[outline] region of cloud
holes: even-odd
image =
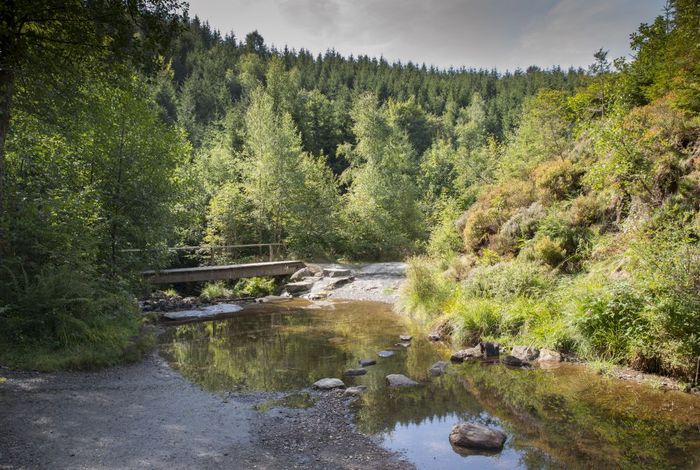
[[[661,10],[665,0],[330,0],[191,0],[190,10],[224,32],[233,30],[239,38],[256,28],[265,38],[267,43],[278,47],[305,48],[317,54],[331,48],[343,54],[382,56],[389,60],[411,61],[441,66],[511,69],[535,64],[547,67],[558,64],[564,66],[584,66],[591,62],[593,52],[601,47],[611,50],[612,57],[629,53],[629,35],[642,22],[650,22]]]

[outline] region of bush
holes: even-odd
[[[566,259],[566,251],[559,242],[551,239],[547,236],[543,236],[534,241],[532,245],[532,255],[536,259],[554,268],[559,267]]]
[[[234,291],[235,295],[242,297],[261,297],[274,294],[277,290],[277,284],[274,278],[254,277],[252,278],[241,279],[236,285]]]
[[[580,227],[584,227],[603,222],[605,219],[607,208],[599,194],[595,193],[588,193],[590,194],[581,195],[574,199],[569,210],[569,217],[573,225]]]
[[[44,370],[67,369],[85,369],[115,364],[126,359],[136,359],[143,351],[137,349],[148,346],[138,335],[141,325],[135,300],[118,283],[105,279],[100,279],[83,266],[46,267],[39,274],[29,275],[19,269],[5,265],[0,267],[3,273],[0,284],[0,361],[7,366]]]
[[[583,172],[578,168],[569,160],[556,160],[543,163],[536,168],[533,172],[534,181],[540,195],[540,198],[544,201],[558,201],[566,199],[573,196],[580,191],[581,187],[580,182]]]
[[[222,282],[218,282],[214,283],[207,283],[202,289],[199,297],[206,301],[210,301],[234,297],[234,291],[230,289]]]
[[[447,311],[449,315],[451,325],[453,330],[452,337],[453,342],[460,345],[465,345],[472,346],[486,337],[497,337],[500,333],[501,315],[498,302],[488,299],[472,298],[467,295],[466,297],[460,297],[447,306]]]
[[[518,296],[533,297],[540,295],[553,287],[553,280],[545,268],[537,263],[517,262],[502,262],[494,265],[475,268],[468,279],[464,283],[464,292],[472,296],[492,298],[502,300],[507,300]]]
[[[441,273],[429,259],[421,257],[409,258],[407,264],[406,279],[402,287],[399,301],[397,307],[399,311],[412,317],[425,322],[429,321],[440,315],[448,299],[453,295],[457,288],[457,284]]]

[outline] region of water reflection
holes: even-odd
[[[306,309],[297,304],[243,314],[228,319],[177,326],[164,335],[162,351],[169,361],[191,380],[212,391],[248,390],[297,391],[324,377],[342,377],[347,385],[364,384],[369,388],[353,405],[359,430],[379,436],[386,447],[401,451],[422,468],[697,468],[700,461],[700,399],[685,394],[659,391],[597,376],[580,367],[564,365],[554,369],[519,370],[477,363],[449,367],[447,376],[432,378],[427,370],[433,362],[445,358],[448,352],[422,339],[420,332],[403,323],[386,305],[356,302],[335,304],[319,309]],[[461,420],[476,421],[503,429],[509,437],[503,452],[494,456],[477,455],[461,456],[453,451],[447,438],[452,425]],[[384,375],[399,372],[423,383],[420,387],[386,389]],[[405,331],[414,335],[411,348],[395,348],[393,357],[379,359],[377,352],[391,347]],[[361,358],[376,358],[377,365],[367,367],[367,375],[351,378],[341,376],[344,370],[357,367]]]

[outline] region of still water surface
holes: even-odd
[[[172,328],[163,336],[162,353],[185,377],[211,391],[283,391],[295,394],[322,377],[340,377],[349,385],[366,385],[368,389],[353,405],[359,430],[379,437],[384,447],[401,452],[420,468],[523,469],[558,468],[700,468],[700,399],[680,392],[668,392],[598,376],[579,366],[564,364],[555,367],[526,370],[478,363],[449,366],[447,375],[434,379],[427,371],[432,363],[450,357],[447,348],[424,340],[420,330],[392,313],[389,305],[366,302],[341,302],[313,305],[292,302],[274,306],[259,306],[226,319],[182,325]],[[502,429],[508,436],[504,451],[494,455],[459,455],[447,441],[451,427],[460,421],[478,422]],[[402,373],[422,383],[418,388],[387,389],[383,378],[389,373]],[[357,368],[359,358],[377,359],[366,375],[352,378],[342,377],[344,369]],[[400,334],[414,334],[410,348],[394,347]],[[395,349],[392,358],[378,358],[377,351]]]

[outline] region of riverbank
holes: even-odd
[[[310,409],[273,408],[260,412],[255,408],[280,395],[267,393],[223,394],[210,393],[191,383],[171,368],[156,352],[137,364],[114,367],[95,372],[65,372],[48,374],[0,369],[0,373],[6,380],[0,387],[0,468],[15,469],[50,468],[148,468],[161,469],[234,468],[403,469],[412,467],[398,456],[387,451],[353,428],[347,400],[331,392]]]

